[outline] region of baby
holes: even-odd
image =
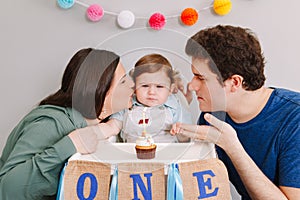
[[[178,76],[178,72],[174,71],[170,63],[166,58],[159,54],[150,54],[144,56],[137,61],[134,68],[130,73],[135,83],[135,95],[133,99],[133,107],[130,109],[126,109],[112,115],[105,128],[103,131],[115,135],[121,132],[120,135],[121,139],[125,142],[135,142],[137,138],[146,134],[152,137],[156,143],[183,142],[188,142],[189,139],[178,134],[175,136],[169,133],[173,124],[179,122],[191,124],[192,123],[191,114],[182,103],[176,95],[172,93],[176,87],[174,83],[175,76]]]

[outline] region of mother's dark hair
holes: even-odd
[[[79,50],[70,60],[64,72],[61,87],[57,92],[49,96],[40,102],[40,105],[45,105],[47,104],[65,107],[70,107],[74,108],[82,114],[85,118],[94,119],[99,117],[104,103],[105,97],[109,89],[113,79],[115,71],[120,61],[120,57],[114,53],[109,51],[89,48]]]

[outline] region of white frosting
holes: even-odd
[[[155,143],[154,142],[154,141],[151,136],[147,136],[143,137],[138,137],[136,141],[136,145],[141,146],[150,146]]]

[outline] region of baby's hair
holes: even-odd
[[[170,79],[171,83],[174,83],[174,76],[179,75],[177,74],[179,73],[172,69],[172,66],[168,60],[168,59],[163,56],[159,54],[149,54],[140,58],[136,63],[133,70],[130,71],[130,76],[132,76],[134,82],[136,82],[136,77],[137,77],[144,73],[152,73],[156,72],[161,71],[165,72]]]

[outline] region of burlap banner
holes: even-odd
[[[156,163],[123,163],[118,165],[118,199],[121,200],[132,200],[132,199],[136,200],[140,199],[141,200],[160,200],[165,199],[166,193],[166,189],[164,169],[164,164]]]
[[[95,162],[79,160],[75,160],[69,161],[62,176],[63,184],[59,200],[94,200],[161,200],[165,199],[170,200],[192,200],[196,199],[225,200],[231,199],[229,183],[227,171],[224,165],[219,159],[214,158],[212,159],[170,164],[169,169],[167,182],[163,163],[118,163],[115,173],[111,182],[111,165],[99,162]],[[168,194],[165,193],[168,186]]]
[[[219,159],[213,158],[214,159],[203,160],[188,162],[179,163],[179,171],[182,182],[183,190],[183,195],[185,200],[199,199],[220,200],[226,200],[231,199],[229,182],[227,169],[223,163]]]
[[[85,161],[77,160],[69,161],[69,162],[65,170],[64,181],[64,193],[63,191],[64,200],[74,200],[78,199],[80,200],[87,199],[108,200],[110,183],[111,175],[111,166],[108,164],[97,162]]]

